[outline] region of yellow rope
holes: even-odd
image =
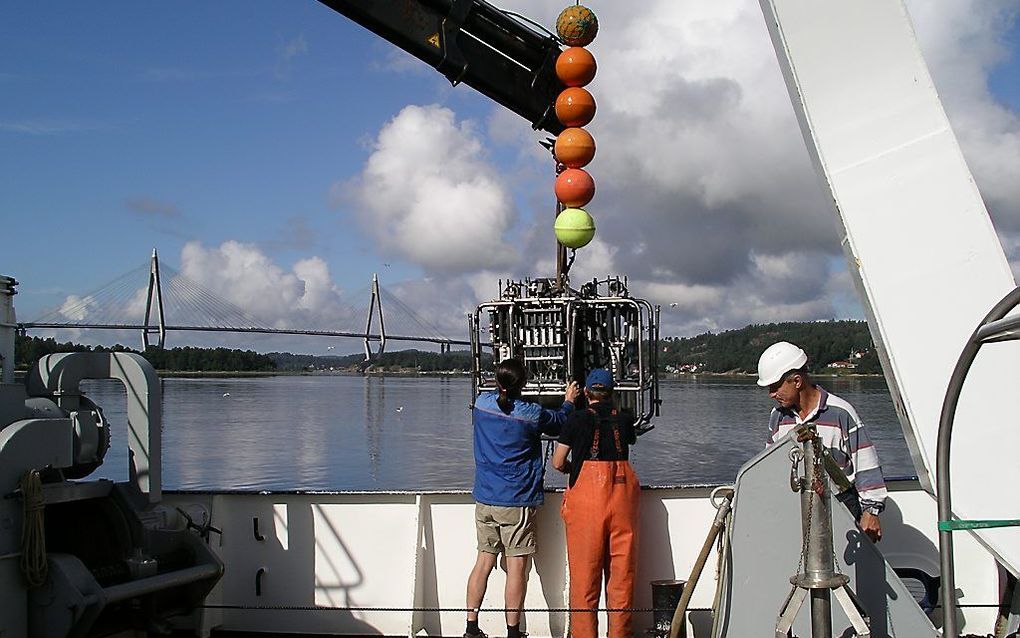
[[[24,516],[22,528],[21,557],[21,570],[28,588],[40,587],[46,580],[48,572],[48,565],[46,556],[44,518],[44,506],[41,482],[38,471],[30,470],[24,474],[20,482],[24,508]]]

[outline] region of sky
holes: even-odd
[[[0,18],[0,272],[19,280],[18,317],[25,322],[78,300],[146,262],[154,247],[164,262],[271,326],[332,329],[349,308],[367,305],[364,292],[374,272],[389,291],[450,337],[465,338],[465,313],[497,295],[499,279],[554,275],[552,162],[527,122],[464,86],[454,87],[434,70],[318,2],[3,3]],[[597,195],[588,207],[599,228],[595,241],[579,251],[571,274],[574,284],[609,274],[627,275],[633,293],[663,306],[661,334],[683,336],[765,322],[864,317],[840,251],[835,217],[818,185],[756,1],[646,0],[639,4],[589,0],[600,20],[600,34],[590,47],[600,68],[590,87],[599,111],[589,127],[599,151],[588,169],[596,181]],[[906,3],[930,71],[1015,274],[1020,271],[1020,10],[1016,0],[913,0]],[[169,345],[224,345],[303,352],[356,351],[357,342],[188,335],[172,336]],[[513,0],[497,3],[551,28],[564,1]],[[61,332],[57,338],[108,342],[114,335]]]

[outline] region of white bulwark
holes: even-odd
[[[989,310],[1015,286],[1009,265],[918,48],[906,10],[900,1],[872,0],[839,3],[810,0],[760,0],[809,152],[844,230],[843,245],[868,318],[922,486],[933,491],[939,415],[952,370],[969,337]],[[1020,483],[1020,463],[1016,462],[1020,431],[1013,422],[1020,403],[1019,343],[985,345],[971,371],[959,404],[952,444],[953,503],[956,516],[966,519],[1009,519],[1017,516],[1014,486]],[[1016,574],[1020,565],[1020,528],[977,531],[979,538]]]

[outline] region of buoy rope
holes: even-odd
[[[23,475],[20,481],[20,488],[22,493],[24,514],[23,518],[21,548],[22,552],[20,563],[22,574],[29,589],[39,587],[46,581],[48,570],[45,542],[44,515],[44,505],[41,482],[38,471],[30,470]]]

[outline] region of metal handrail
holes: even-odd
[[[1016,333],[1014,320],[996,324],[995,328],[989,331],[989,325],[998,322],[1020,304],[1020,285],[1001,299],[984,318],[972,334],[964,348],[951,375],[940,415],[936,456],[936,480],[938,512],[939,521],[950,521],[952,516],[950,485],[950,444],[955,413],[964,381],[982,345],[987,342],[994,341],[1018,339],[1020,335]],[[952,529],[940,525],[939,538],[941,581],[941,595],[943,611],[943,638],[958,638],[958,629],[956,617],[955,582]]]

